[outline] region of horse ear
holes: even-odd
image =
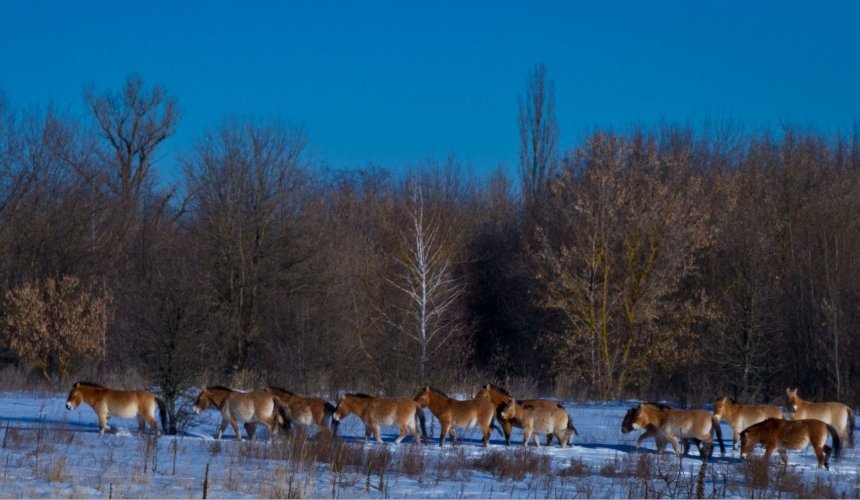
[[[491,388],[491,384],[488,383],[484,388],[488,390],[492,389]]]
[[[73,388],[79,388],[80,386],[80,382],[76,382],[73,386]]]

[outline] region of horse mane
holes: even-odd
[[[233,389],[225,386],[220,385],[216,385],[216,386],[209,387],[206,389],[213,390],[218,390],[230,392],[237,392]]]
[[[435,388],[431,386],[432,387],[429,387],[430,390],[446,398],[451,399],[447,394],[442,391]]]
[[[296,396],[296,394],[291,391],[275,386],[269,386],[269,389],[275,391],[281,392],[287,394],[291,396]]]
[[[640,405],[649,405],[654,406],[661,410],[666,410],[671,409],[673,408],[669,406],[661,403],[653,402],[645,402]]]
[[[84,386],[88,387],[104,389],[106,387],[105,386],[95,383],[84,381],[78,381],[80,382],[76,382],[75,386]]]
[[[368,399],[372,398],[374,397],[365,393],[349,393],[345,395],[348,396],[357,398]]]
[[[505,389],[497,385],[493,384],[488,384],[484,387],[488,386],[492,389],[493,389],[500,392],[504,395],[509,397],[513,396]]]

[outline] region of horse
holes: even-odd
[[[653,438],[655,442],[655,447],[658,452],[662,452],[668,443],[668,441],[664,433],[652,423],[645,427],[645,432],[638,436],[635,447],[638,449],[643,441],[649,438]],[[622,422],[621,431],[626,434],[633,431],[635,418],[637,407],[633,407],[628,409]],[[682,438],[683,450],[683,454],[686,455],[689,449],[689,440],[686,438]],[[649,405],[654,406],[660,409],[669,409],[670,407],[662,404],[649,402],[642,405]]]
[[[797,394],[798,388],[793,389],[786,389],[788,411],[793,413],[792,419],[817,419],[836,428],[842,439],[847,439],[849,446],[854,447],[855,414],[849,406],[838,402],[813,403],[801,399]]]
[[[420,444],[421,440],[417,428],[416,419],[420,419],[422,427],[424,426],[424,414],[420,406],[412,400],[403,398],[377,398],[361,393],[352,393],[343,395],[339,398],[334,412],[332,416],[333,420],[339,422],[351,414],[358,416],[365,424],[365,444],[372,433],[377,443],[383,443],[380,434],[380,426],[385,425],[389,426],[397,425],[401,432],[395,440],[397,445],[411,432],[416,443]]]
[[[268,438],[270,442],[277,426],[288,429],[290,425],[290,419],[289,410],[279,397],[270,392],[263,391],[243,392],[222,386],[205,387],[195,400],[194,409],[195,413],[199,413],[211,407],[215,407],[222,414],[222,420],[214,436],[216,440],[220,439],[228,424],[232,426],[237,440],[243,441],[238,422],[243,422],[249,439],[253,440],[255,436],[256,422],[264,424],[269,430]]]
[[[483,446],[487,447],[490,437],[492,424],[496,409],[494,404],[484,397],[463,401],[452,399],[442,392],[427,386],[418,393],[414,399],[422,408],[429,408],[439,421],[441,426],[440,441],[440,446],[444,446],[445,436],[450,435],[453,444],[457,445],[457,439],[455,427],[468,427],[476,425],[480,427],[483,435]]]
[[[727,397],[717,397],[714,402],[714,417],[718,420],[724,420],[729,423],[733,433],[732,450],[737,449],[737,444],[739,440],[740,432],[744,429],[752,425],[770,418],[782,419],[783,415],[781,410],[778,407],[770,405],[748,405],[739,403],[734,400]]]
[[[572,431],[572,435],[576,435],[578,430],[573,426],[570,416],[564,408],[527,408],[513,399],[509,403],[505,404],[501,412],[502,418],[510,420],[516,419],[521,424],[524,434],[523,445],[528,447],[528,442],[533,435],[536,446],[540,447],[538,433],[546,433],[550,437],[555,434],[562,448],[568,446],[568,431]],[[547,439],[550,444],[552,439]]]
[[[107,421],[108,417],[113,416],[126,419],[137,417],[139,434],[145,430],[145,423],[148,423],[153,433],[157,436],[161,434],[155,419],[156,406],[159,412],[162,429],[167,429],[167,413],[164,401],[148,391],[142,390],[125,390],[111,389],[98,384],[80,381],[73,384],[66,401],[65,405],[68,410],[74,410],[83,402],[87,403],[94,410],[98,417],[100,435],[103,435],[108,426]]]
[[[516,418],[507,419],[501,416],[501,411],[503,407],[513,401],[513,396],[504,389],[498,386],[491,384],[487,384],[476,394],[475,398],[485,398],[490,400],[496,407],[496,418],[500,422],[507,446],[510,445],[512,429],[512,427],[522,428],[521,422]],[[564,409],[564,407],[555,401],[544,399],[525,399],[518,402],[525,408]],[[547,434],[547,447],[551,444],[553,438],[553,434]]]
[[[685,410],[670,408],[662,408],[656,405],[640,404],[635,408],[632,419],[632,429],[647,429],[650,424],[661,431],[672,445],[676,455],[682,456],[678,448],[677,438],[697,439],[696,443],[702,457],[711,455],[712,441],[712,432],[716,432],[722,455],[725,453],[720,426],[718,421],[712,414],[705,410]],[[688,449],[685,444],[685,454]]]
[[[764,457],[765,463],[768,462],[774,450],[778,451],[786,466],[788,462],[787,450],[798,450],[812,444],[818,461],[818,467],[829,469],[829,458],[832,451],[834,457],[837,458],[841,445],[838,431],[831,425],[816,419],[785,420],[777,418],[769,418],[761,422],[753,425],[742,431],[740,436],[741,442],[741,458],[745,459],[751,454],[756,444],[761,443],[766,449]],[[825,444],[828,433],[832,436],[833,450]]]
[[[289,410],[292,423],[304,425],[316,424],[321,430],[323,429],[335,436],[337,435],[338,426],[339,422],[331,418],[335,410],[335,406],[323,399],[319,398],[303,397],[285,389],[277,387],[271,386],[266,389],[279,398],[286,405]],[[330,422],[331,428],[327,427]]]

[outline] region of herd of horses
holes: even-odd
[[[223,417],[214,435],[217,440],[229,424],[238,440],[242,441],[241,422],[249,439],[254,439],[257,422],[266,426],[270,441],[280,430],[288,435],[293,425],[318,427],[320,431],[337,436],[338,424],[350,415],[356,415],[365,425],[365,443],[372,437],[382,444],[380,432],[383,426],[399,428],[398,444],[411,433],[415,443],[423,442],[417,428],[427,440],[424,408],[428,408],[441,425],[439,443],[443,447],[447,436],[456,445],[458,428],[478,427],[482,433],[482,443],[486,448],[496,421],[509,446],[513,427],[522,428],[525,447],[533,437],[536,446],[540,446],[539,434],[547,435],[547,447],[556,439],[561,447],[569,446],[576,431],[570,413],[556,401],[545,399],[517,400],[503,388],[488,383],[471,399],[457,400],[432,387],[422,388],[414,398],[380,398],[361,393],[343,394],[334,405],[323,399],[300,396],[277,386],[258,391],[241,391],[222,386],[205,387],[195,400],[194,411],[198,413],[210,408],[217,409]],[[786,389],[786,406],[792,419],[783,419],[783,411],[776,406],[743,404],[726,397],[716,398],[713,413],[702,409],[679,409],[656,403],[642,403],[628,410],[622,421],[621,431],[645,430],[636,440],[637,449],[645,439],[654,439],[658,452],[670,444],[678,456],[686,455],[692,441],[704,459],[713,453],[714,435],[724,455],[720,420],[727,421],[733,432],[732,450],[740,444],[740,458],[747,458],[759,443],[765,448],[765,462],[776,450],[787,465],[787,451],[813,447],[820,467],[828,468],[831,454],[836,458],[844,440],[853,447],[855,416],[850,406],[836,402],[816,403],[802,400],[795,389]],[[72,410],[86,402],[98,416],[100,435],[108,429],[107,417],[137,418],[140,433],[149,425],[155,435],[161,435],[155,418],[157,410],[164,430],[167,417],[164,402],[149,391],[113,389],[87,382],[78,382],[73,385],[66,402],[67,409]],[[830,435],[832,447],[825,444]]]

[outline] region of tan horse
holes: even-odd
[[[265,391],[247,392],[237,391],[223,386],[205,387],[196,400],[194,406],[195,413],[199,413],[211,407],[216,408],[222,414],[222,420],[214,436],[216,440],[220,439],[228,424],[233,428],[237,440],[243,441],[238,422],[243,422],[249,439],[253,440],[255,436],[255,423],[260,422],[268,428],[268,440],[271,440],[278,425],[288,429],[290,422],[288,410],[281,400],[273,394]]]
[[[838,457],[841,444],[837,430],[832,426],[816,419],[785,420],[774,418],[769,418],[764,421],[756,424],[741,432],[741,458],[749,457],[756,445],[760,443],[765,447],[764,461],[768,462],[774,450],[778,451],[786,466],[788,462],[787,450],[797,450],[802,449],[809,445],[813,446],[818,462],[819,469],[823,466],[829,469],[829,458],[832,450],[834,457]],[[828,433],[832,436],[833,450],[825,444]]]
[[[527,408],[512,399],[510,403],[505,404],[501,412],[502,418],[511,420],[515,419],[521,424],[524,434],[523,445],[528,446],[529,439],[534,435],[534,441],[537,447],[540,447],[538,433],[546,433],[550,437],[555,434],[562,448],[568,446],[568,431],[572,431],[571,435],[576,435],[577,431],[573,425],[570,416],[564,408]]]
[[[739,403],[732,399],[725,397],[717,397],[714,402],[714,417],[718,420],[724,420],[728,422],[733,432],[732,450],[737,449],[737,445],[740,437],[740,432],[754,424],[761,422],[769,418],[773,418],[782,419],[782,412],[778,407],[770,405],[748,405]]]
[[[279,398],[287,407],[289,411],[292,423],[307,426],[315,423],[322,430],[324,429],[336,436],[338,427],[338,421],[331,419],[336,407],[324,399],[299,396],[290,391],[277,387],[270,386],[267,390]],[[329,430],[329,423],[331,427]]]
[[[338,400],[335,411],[332,416],[333,420],[339,422],[351,414],[358,416],[365,424],[365,444],[372,433],[377,443],[383,443],[380,434],[381,425],[390,426],[395,425],[399,427],[400,433],[394,442],[398,444],[411,432],[417,445],[421,443],[415,420],[419,418],[423,427],[424,423],[424,414],[420,406],[410,399],[392,398],[377,398],[361,393],[342,395]]]
[[[83,402],[87,403],[94,410],[98,417],[100,435],[103,435],[108,426],[107,419],[112,416],[125,419],[137,417],[139,432],[144,432],[146,422],[156,435],[161,435],[155,420],[156,406],[159,412],[162,428],[166,430],[167,424],[166,408],[163,401],[148,391],[142,390],[122,390],[112,389],[96,384],[85,382],[75,382],[66,400],[66,409],[71,410],[76,408]]]
[[[854,447],[854,437],[855,415],[852,409],[846,405],[838,402],[815,403],[802,400],[797,394],[798,388],[794,389],[786,389],[788,411],[793,413],[792,419],[807,419],[814,418],[833,426],[839,432],[841,439],[847,439],[849,446]]]
[[[487,447],[490,437],[492,424],[496,409],[492,402],[482,397],[464,401],[452,399],[443,393],[428,386],[419,392],[414,399],[423,409],[428,407],[440,422],[441,427],[440,440],[440,446],[443,446],[446,435],[450,435],[453,444],[457,445],[457,439],[455,427],[463,427],[480,426],[483,436],[483,446]]]
[[[725,453],[719,422],[707,410],[685,410],[669,408],[660,408],[655,405],[641,404],[634,410],[632,426],[635,429],[648,429],[649,424],[660,430],[672,445],[676,455],[681,456],[678,447],[677,438],[696,439],[701,456],[710,455],[712,444],[712,432],[716,432],[717,438],[720,445],[721,453]]]
[[[501,424],[503,434],[505,438],[506,444],[510,445],[512,427],[523,428],[522,423],[516,418],[509,419],[501,417],[501,411],[503,407],[513,401],[513,396],[504,389],[498,386],[491,384],[487,384],[476,394],[475,398],[485,398],[490,400],[496,407],[496,417]],[[541,399],[526,399],[517,401],[524,407],[529,408],[564,409],[560,404],[553,400]],[[553,434],[547,434],[547,447],[552,443]]]

